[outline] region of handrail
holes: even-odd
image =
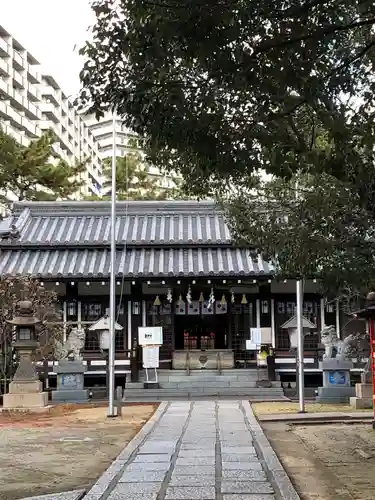
[[[186,371],[187,375],[190,375],[190,354],[189,350],[187,350],[186,357]]]
[[[221,352],[218,352],[217,357],[217,368],[220,376],[222,373],[222,367]]]

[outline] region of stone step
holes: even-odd
[[[219,380],[205,381],[191,379],[187,379],[177,382],[164,381],[159,379],[159,385],[163,388],[199,388],[203,387],[218,388],[245,388],[243,389],[257,388],[257,383],[254,381],[232,381],[228,382]],[[134,382],[126,382],[126,388],[132,389],[133,388],[143,388],[144,381],[134,383]],[[272,383],[272,388],[262,388],[267,390],[274,389],[281,390],[281,382],[276,381]]]
[[[284,397],[283,389],[273,388],[266,389],[264,388],[215,388],[200,388],[170,388],[148,389],[125,389],[124,394],[125,400],[129,397],[144,395],[152,396],[157,395],[171,395],[184,396],[194,394],[200,395],[204,394],[211,395],[234,395],[253,396]]]
[[[129,403],[154,403],[164,401],[203,401],[215,399],[216,400],[233,400],[246,399],[253,403],[262,402],[282,402],[289,401],[285,396],[279,397],[258,396],[238,395],[205,394],[199,395],[200,394],[178,395],[177,394],[171,395],[162,395],[148,396],[143,393],[137,396],[135,395],[128,397],[124,400],[124,404]]]

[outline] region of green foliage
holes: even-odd
[[[325,288],[337,294],[349,289],[359,293],[373,283],[373,255],[372,248],[375,202],[375,101],[375,43],[373,33],[375,21],[375,3],[346,0],[321,0],[261,2],[253,0],[160,0],[156,1],[120,0],[96,0],[93,7],[97,17],[92,39],[81,51],[87,60],[81,74],[83,88],[80,98],[81,106],[88,106],[99,115],[108,107],[115,108],[128,127],[146,139],[146,150],[152,163],[182,173],[185,187],[190,194],[202,197],[213,195],[218,197],[228,212],[229,221],[240,241],[266,252],[276,262],[280,274],[321,277]],[[269,184],[259,181],[260,170],[272,176]],[[301,195],[295,198],[295,178]]]
[[[79,176],[85,171],[86,161],[79,162],[72,166],[62,159],[52,163],[53,146],[57,136],[51,131],[47,131],[39,138],[33,141],[26,147],[20,144],[12,137],[0,129],[0,187],[3,192],[10,191],[20,200],[49,200],[64,199],[77,192],[82,185]],[[5,202],[9,201],[4,193],[2,198]]]

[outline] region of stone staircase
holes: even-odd
[[[144,388],[145,372],[140,373],[140,383],[126,382],[124,397],[124,401],[149,401],[172,400],[193,400],[217,398],[222,399],[247,399],[253,401],[278,401],[286,399],[280,382],[272,382],[272,387],[259,387],[260,380],[268,380],[267,370],[259,369],[223,369],[220,374],[217,370],[193,370],[188,373],[184,370],[158,370],[159,388]],[[153,374],[150,369],[150,379]]]

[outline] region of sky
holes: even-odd
[[[16,38],[41,64],[46,73],[51,74],[68,95],[76,95],[79,89],[79,75],[83,62],[78,54],[78,50],[89,36],[87,29],[94,21],[94,16],[90,6],[90,0],[1,0],[1,13],[0,24]]]

